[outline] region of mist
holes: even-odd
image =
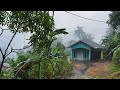
[[[108,25],[106,23],[93,21],[88,20],[78,17],[71,15],[63,11],[55,11],[54,17],[55,23],[55,27],[58,28],[66,28],[66,31],[70,34],[66,35],[59,35],[62,37],[63,43],[65,43],[71,40],[72,40],[76,39],[74,35],[74,31],[78,28],[75,27],[79,26],[84,28],[82,29],[87,33],[91,33],[94,37],[95,38],[94,41],[98,43],[99,43],[102,37],[103,36],[104,36],[106,31],[108,27]],[[93,19],[95,19],[99,20],[104,21],[106,22],[109,18],[109,16],[108,16],[110,12],[108,11],[69,11],[69,12],[85,17]],[[23,46],[29,45],[28,44],[29,41],[25,39],[29,39],[29,38],[31,34],[29,33],[18,33],[13,40],[11,44],[12,47],[16,49],[23,48]],[[6,48],[9,42],[12,37],[12,35],[14,34],[9,31],[4,31],[4,32],[0,37],[1,42],[0,44],[0,48],[1,46],[3,53]],[[16,54],[14,53],[13,53],[9,55],[9,57],[16,58]],[[1,57],[0,55],[0,59],[1,61]],[[10,48],[9,49],[10,51]]]
[[[28,45],[28,43],[29,41],[25,39],[30,39],[28,38],[32,35],[29,33],[17,33],[14,38],[11,44],[11,47],[14,49],[20,49],[27,45]],[[13,33],[7,30],[8,31],[4,30],[3,34],[0,36],[0,40],[1,40],[0,46],[3,52],[5,52],[5,50],[7,47],[7,46],[11,39],[13,35]],[[12,58],[16,58],[17,57],[16,53],[12,53],[8,56]],[[11,48],[9,46],[8,52],[10,52]],[[1,54],[0,53],[0,62],[2,58]]]
[[[70,34],[66,35],[61,35],[64,40],[63,41],[64,43],[69,41],[73,39],[73,40],[75,39],[74,35],[74,31],[78,28],[75,27],[79,26],[84,28],[82,29],[87,33],[91,33],[94,37],[95,38],[94,41],[98,43],[100,43],[100,41],[103,35],[104,36],[106,32],[106,30],[108,27],[108,25],[106,23],[93,21],[84,19],[79,17],[77,17],[73,15],[67,13],[63,11],[56,11],[55,14],[54,19],[55,17],[55,22],[56,28],[66,28],[66,31]],[[71,13],[75,13],[74,14],[82,16],[87,18],[94,19],[101,21],[103,21],[107,22],[107,21],[109,18],[109,13],[111,12],[107,11],[71,11]]]

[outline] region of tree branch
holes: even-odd
[[[29,60],[25,62],[22,66],[18,68],[16,73],[15,74],[12,78],[12,79],[16,79],[15,78],[24,67],[26,65],[30,63],[31,63],[35,62],[33,60]]]
[[[2,29],[5,30],[11,31],[13,29]]]
[[[1,48],[0,47],[0,51],[3,57],[3,55],[4,55]]]
[[[33,45],[31,45],[20,49],[11,49],[14,50],[21,50],[29,48],[31,46]]]
[[[18,26],[10,41],[6,49],[5,48],[5,53],[4,54],[1,52],[2,54],[2,62],[0,66],[0,74],[1,72],[5,58],[6,58],[6,54],[9,47],[12,41],[19,29],[19,28]],[[1,49],[0,52],[1,51],[2,51]]]
[[[24,48],[20,49],[13,49],[11,46],[11,50],[8,54],[4,55],[7,56],[13,52],[17,52],[14,50],[21,50],[29,48],[31,45]]]
[[[11,45],[10,48],[11,46],[11,50],[8,54],[4,55],[7,56],[13,52],[13,49]]]
[[[10,51],[9,53],[4,56],[6,57],[12,53],[13,52],[17,52],[15,51]]]
[[[29,62],[24,63],[19,69],[18,67],[18,71],[17,71],[12,79],[16,79],[15,78],[18,74],[20,71],[21,69],[22,71],[22,68]]]
[[[1,36],[3,34],[3,30],[0,26],[0,28],[2,31],[0,34]]]
[[[106,58],[113,52],[117,49],[120,45],[117,46],[110,51],[106,57]]]
[[[6,54],[6,53],[13,39],[18,31],[18,27],[17,29],[13,35],[5,51],[5,56]]]

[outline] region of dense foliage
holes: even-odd
[[[0,24],[3,26],[7,25],[8,29],[13,33],[13,36],[10,41],[6,49],[4,54],[0,48],[0,50],[3,57],[2,63],[1,67],[3,66],[5,59],[7,64],[8,62],[11,67],[9,72],[11,73],[9,74],[5,72],[7,71],[3,70],[1,73],[1,77],[6,78],[13,78],[32,79],[38,79],[43,78],[41,79],[61,78],[65,78],[71,75],[72,71],[72,64],[67,61],[67,57],[64,51],[65,49],[64,44],[63,46],[62,42],[57,42],[56,45],[53,45],[53,43],[56,39],[56,35],[61,34],[69,34],[64,30],[66,29],[55,29],[54,24],[54,17],[49,15],[49,11],[8,11],[10,12],[5,11],[1,11],[0,14]],[[16,60],[9,58],[6,59],[7,54],[8,55],[15,50],[17,50],[11,47],[11,52],[7,52],[14,37],[17,33],[22,33],[24,32],[29,32],[32,34],[30,38],[29,39],[29,43],[32,48],[32,51],[28,51],[24,53],[17,53],[18,57],[17,60]],[[3,33],[2,31],[1,35]],[[1,72],[1,68],[0,67],[0,69]]]
[[[54,24],[54,20],[53,16],[51,16],[49,15],[49,11],[8,11],[10,12],[6,11],[1,11],[0,14],[0,24],[3,26],[7,25],[8,29],[10,29],[10,30],[13,34],[13,36],[10,41],[6,49],[5,48],[5,53],[2,52],[1,47],[0,50],[3,58],[2,63],[0,70],[0,72],[3,65],[3,63],[7,55],[7,51],[10,46],[11,43],[14,38],[15,35],[19,32],[19,33],[28,32],[32,33],[31,37],[29,39],[29,43],[31,47],[32,45],[34,52],[37,52],[41,54],[42,53],[44,53],[44,56],[49,57],[49,52],[50,54],[49,50],[51,46],[52,42],[57,38],[55,36],[59,34],[69,34],[64,30],[66,29],[55,29]],[[15,49],[11,48],[11,52],[10,53]]]
[[[105,46],[107,50],[106,54],[107,52],[107,57],[109,57],[109,59],[112,59],[112,64],[110,66],[110,71],[112,74],[111,73],[110,78],[115,79],[116,79],[120,78],[120,26],[119,28],[120,24],[120,11],[112,11],[109,15],[109,20],[106,22],[108,23],[110,27],[107,32],[106,35],[102,40],[102,44],[105,45]]]
[[[6,59],[6,63],[7,63],[11,66],[12,70],[8,73],[5,72],[7,71],[2,71],[1,76],[3,78],[7,78],[7,77],[11,78],[24,79],[60,79],[69,78],[73,73],[73,65],[71,61],[67,61],[67,56],[65,52],[65,46],[61,43],[63,42],[55,41],[54,41],[51,46],[49,50],[49,57],[43,56],[46,54],[41,54],[37,52],[31,51],[24,52],[20,53],[17,53],[18,57],[15,61],[13,58],[8,58]]]
[[[120,36],[119,29],[118,30],[114,30],[112,27],[108,29],[105,36],[104,36],[102,40],[102,44],[106,47],[106,53],[107,57],[105,58],[109,59],[107,58],[111,59],[113,55],[114,52],[118,46],[120,41],[120,37],[118,36]]]
[[[73,73],[73,68],[72,63],[70,63],[67,61],[66,61],[59,59],[55,60],[57,59],[50,59],[44,58],[40,63],[40,72],[39,78],[37,75],[38,75],[38,69],[37,69],[39,66],[35,65],[32,65],[32,69],[28,72],[30,77],[28,78],[33,78],[34,79],[38,78],[42,79],[64,79],[70,77]]]
[[[113,54],[115,50],[119,47],[120,43],[119,44],[120,40],[120,26],[119,28],[120,22],[120,18],[119,20],[120,16],[120,12],[118,11],[113,11],[109,14],[109,18],[108,23],[110,26],[111,27],[107,30],[106,34],[102,40],[102,44],[105,45],[105,46],[107,50],[107,52],[106,52],[108,57],[111,59],[112,59]]]
[[[115,29],[117,29],[120,25],[120,11],[112,11],[111,15],[110,13],[109,16],[108,24]]]
[[[23,54],[18,54],[18,56],[17,60],[15,60],[8,58],[8,60],[6,62],[10,64],[13,70],[9,71],[9,73],[6,73],[5,69],[4,71],[2,71],[1,77],[4,78],[10,78],[14,77],[14,76],[19,69],[19,67],[20,69],[23,65],[24,67],[23,67],[15,77],[15,78],[20,79],[64,79],[70,77],[73,73],[73,65],[71,61],[68,61],[61,58],[44,58],[44,57],[40,59],[41,58],[37,58],[39,57],[38,54],[35,54],[29,51]],[[33,62],[29,63],[24,66],[24,64],[25,61],[29,61],[31,60]],[[30,60],[28,60],[28,58],[25,58],[26,54],[28,54]],[[40,62],[38,61],[40,60]]]
[[[120,66],[120,47],[116,49],[113,55],[113,58],[112,59],[114,63],[115,64]]]

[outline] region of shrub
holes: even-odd
[[[120,79],[120,71],[116,71],[118,72],[113,72],[115,73],[110,74],[109,78],[112,79]]]
[[[12,67],[13,67],[17,66],[17,62],[13,59],[15,58],[7,58],[6,60],[6,64],[7,63]]]
[[[109,69],[112,74],[110,74],[109,78],[113,79],[117,79],[120,78],[120,47],[119,47],[114,51],[112,59],[113,63],[110,65]]]
[[[11,76],[12,78],[14,74],[12,70],[7,71],[9,70],[2,70],[0,74],[0,79],[11,79]]]
[[[114,51],[112,59],[114,64],[120,66],[120,47]]]
[[[28,60],[28,56],[27,53],[22,53],[24,54],[18,53],[18,57],[16,61],[17,64],[24,61]]]
[[[112,63],[109,67],[109,71],[112,73],[119,71],[120,71],[120,69],[119,65],[117,65],[114,63]]]
[[[28,55],[26,53],[24,54],[18,54],[18,57],[16,61],[15,62],[12,58],[12,60],[8,60],[10,65],[14,68],[13,69],[14,74],[12,75],[15,75],[17,70],[22,67],[25,62],[24,61],[28,60],[29,62],[28,57],[32,60],[32,63],[28,63],[27,65],[24,66],[26,67],[20,70],[20,71],[15,78],[18,79],[64,79],[70,77],[73,73],[73,66],[72,62],[68,62],[67,59],[68,58],[64,55],[63,57],[59,58],[52,58],[40,57],[40,55],[38,54],[34,54],[36,53],[32,54],[32,53]],[[40,64],[39,62],[40,60]]]
[[[11,71],[14,77],[15,73],[16,75],[16,70],[24,64],[24,61],[28,60],[28,53],[17,53],[18,57],[16,60],[13,58],[9,58],[9,56],[6,60],[6,64],[7,62],[12,68],[12,69],[10,72],[9,70],[7,74],[7,71],[4,70],[3,72],[2,70],[1,77],[4,78],[6,77],[6,78],[11,75]],[[29,71],[29,68],[25,70],[21,70],[21,71],[18,76],[21,78],[28,78],[28,74],[26,72],[28,69]],[[24,74],[25,72],[26,74]],[[21,64],[21,65],[20,66],[20,64]],[[10,75],[9,76],[9,74],[10,74]],[[17,78],[18,78],[18,77],[17,76]]]
[[[29,72],[29,77],[33,79],[38,79],[36,78],[45,79],[62,79],[70,77],[73,73],[73,64],[68,62],[69,61],[65,61],[60,59],[54,60],[56,59],[51,59],[43,58],[41,62],[40,63],[40,72],[39,69],[39,65],[35,64],[32,65],[32,68]],[[38,78],[38,71],[40,73]]]

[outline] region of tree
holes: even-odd
[[[111,27],[107,29],[109,30],[106,31],[106,34],[101,41],[102,41],[102,45],[104,45],[105,46],[107,51],[106,50],[107,58],[113,59],[112,58],[113,54],[115,50],[119,47],[120,43],[120,35],[119,30],[120,32],[119,28],[115,30],[115,29]]]
[[[86,33],[86,38],[90,40],[93,40],[94,38],[94,36],[92,34]]]
[[[75,35],[74,33],[75,37],[78,37],[80,39],[78,40],[84,39],[88,39],[93,40],[95,38],[91,35],[93,34],[86,33],[83,31],[83,27],[79,27],[78,25],[77,30],[75,30]]]
[[[109,54],[110,60],[112,57],[113,52],[111,54],[110,52],[112,49],[116,47],[116,44],[114,43],[115,42],[115,35],[114,35],[115,32],[114,32],[114,29],[113,28],[108,28],[108,30],[106,31],[106,35],[105,36],[103,36],[103,39],[101,40],[102,41],[102,45],[104,45],[106,47],[106,50],[107,50],[106,53],[108,55]],[[110,54],[109,53],[110,53]],[[108,57],[108,56],[107,56]]]
[[[75,43],[77,41],[73,40],[71,40],[67,42],[67,46],[69,46]]]
[[[109,54],[106,56],[110,56],[111,59],[112,57],[114,52],[120,44],[119,41],[120,43],[120,11],[111,11],[111,13],[109,15],[109,20],[106,22],[108,23],[110,27],[107,31],[106,34],[102,40],[102,44],[106,46],[107,50],[107,54]]]
[[[75,35],[74,33],[75,37],[79,37],[77,38],[81,39],[85,38],[85,33],[82,28],[84,27],[79,27],[78,25],[77,30],[75,30]]]
[[[108,23],[110,27],[107,31],[106,34],[102,40],[102,44],[105,45],[105,46],[107,50],[107,57],[105,58],[108,58],[113,61],[110,67],[110,70],[113,74],[112,73],[110,77],[113,78],[119,78],[119,76],[120,72],[119,74],[120,68],[120,11],[112,11],[109,15],[109,20],[106,22]]]
[[[62,57],[66,54],[64,53],[65,47],[62,41],[62,37],[60,36],[58,37],[57,38],[52,44],[51,47],[50,51],[51,49],[51,55],[54,57]]]
[[[9,11],[11,12],[4,11],[0,11],[0,25],[5,26],[5,24],[8,28],[13,34],[13,35],[10,41],[5,50],[5,52],[4,54],[0,47],[0,51],[2,55],[2,63],[0,68],[0,72],[1,72],[4,61],[7,56],[11,53],[16,50],[20,50],[18,49],[13,49],[11,46],[11,51],[8,53],[7,54],[8,49],[10,46],[12,41],[17,33],[29,32],[32,33],[32,34],[29,40],[30,40],[29,44],[31,45],[29,46],[32,46],[34,51],[37,52],[42,53],[40,52],[45,51],[46,56],[48,56],[50,45],[51,47],[52,42],[56,39],[55,36],[59,34],[66,34],[68,33],[64,30],[66,29],[56,29],[55,31],[54,26],[54,21],[53,16],[51,16],[49,15],[49,11]],[[2,35],[3,31],[3,30],[2,28],[2,33],[0,35]]]
[[[115,29],[119,28],[120,24],[120,11],[112,11],[109,15],[109,20],[107,22],[111,27]]]

